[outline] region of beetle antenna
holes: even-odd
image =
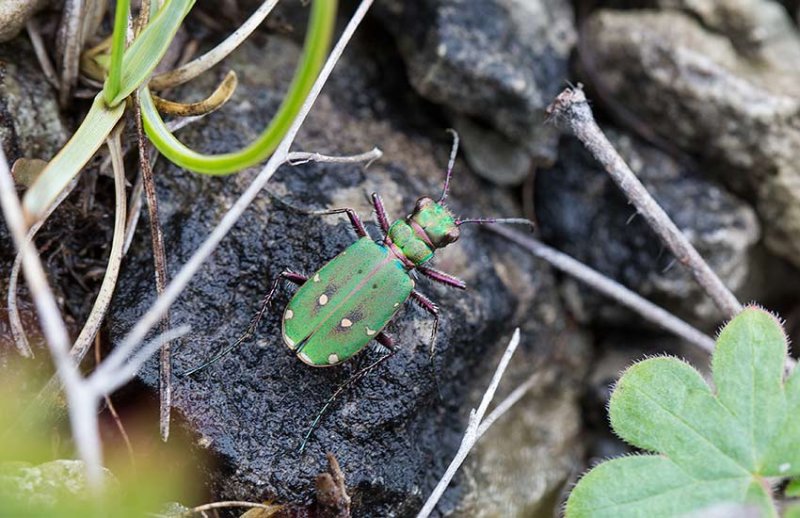
[[[446,176],[441,197],[438,201],[438,203],[442,203],[446,198],[448,194],[449,186],[450,181],[459,145],[459,137],[457,132],[453,129],[445,130],[453,136],[453,143],[451,149],[447,170]]]
[[[535,230],[535,224],[530,220],[523,218],[469,218],[467,219],[459,219],[454,223],[458,226],[469,223],[478,224],[518,224],[530,226],[531,230]]]
[[[242,337],[233,344],[224,349],[219,352],[208,361],[200,365],[178,374],[177,376],[180,378],[189,376],[199,371],[204,369],[217,361],[228,354],[240,345],[245,337],[248,335],[245,335]]]

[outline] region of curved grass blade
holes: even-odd
[[[194,4],[196,0],[169,0],[156,14],[142,32],[133,42],[124,54],[122,61],[122,76],[118,91],[113,91],[114,86],[109,80],[104,85],[103,96],[109,106],[115,106],[124,100],[149,78],[168,48],[181,23]]]
[[[177,165],[195,172],[213,175],[221,175],[230,174],[254,165],[268,158],[276,148],[300,109],[323,64],[328,51],[335,23],[336,0],[314,0],[309,21],[309,29],[305,38],[304,51],[286,97],[269,125],[255,141],[239,151],[216,155],[207,155],[194,151],[177,140],[167,128],[155,107],[149,88],[143,87],[140,98],[143,123],[147,135],[161,154]]]
[[[113,107],[107,107],[101,92],[96,97],[86,117],[71,138],[48,164],[25,194],[22,203],[26,221],[30,225],[39,220],[62,191],[79,172],[105,141],[108,135],[124,114],[125,103],[120,103]]]
[[[130,0],[117,0],[111,46],[110,62],[108,72],[108,77],[103,91],[106,102],[110,104],[114,97],[119,93],[120,89],[122,73],[122,62],[127,40],[127,31]]]

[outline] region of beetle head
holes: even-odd
[[[409,220],[420,226],[424,231],[431,243],[437,248],[441,248],[457,241],[460,235],[460,231],[455,219],[449,209],[441,203],[435,201],[429,197],[422,197],[417,200],[413,213],[409,216]]]

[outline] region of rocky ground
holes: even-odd
[[[800,38],[793,4],[766,0],[611,0],[598,2],[553,0],[380,0],[331,79],[299,135],[295,148],[331,154],[359,153],[378,145],[385,155],[372,165],[305,164],[280,170],[268,187],[297,205],[318,208],[349,206],[371,220],[367,193],[380,192],[391,215],[405,216],[418,196],[440,192],[450,144],[445,128],[455,127],[462,136],[462,157],[457,161],[450,204],[460,216],[517,216],[531,206],[540,238],[712,333],[721,317],[576,140],[545,123],[544,108],[568,81],[584,83],[598,119],[628,163],[722,279],[743,301],[756,300],[781,313],[795,330],[800,259]],[[571,483],[592,460],[626,451],[605,429],[606,388],[623,367],[643,355],[668,351],[691,355],[691,350],[624,309],[479,228],[464,228],[461,240],[438,255],[437,267],[464,278],[470,288],[462,293],[420,280],[420,289],[436,301],[443,313],[434,362],[427,357],[431,319],[410,304],[389,328],[402,352],[363,379],[330,410],[302,455],[296,452],[309,424],[334,388],[381,353],[370,350],[342,368],[314,370],[297,361],[281,343],[279,311],[268,313],[255,338],[201,374],[174,380],[176,419],[192,440],[190,454],[215,459],[205,478],[210,498],[309,503],[314,499],[313,477],[326,468],[325,452],[333,452],[344,470],[356,516],[414,516],[456,451],[470,409],[476,405],[514,327],[522,327],[522,344],[501,393],[535,373],[540,384],[481,441],[437,510],[447,516],[551,516]],[[174,364],[178,373],[201,362],[243,332],[272,279],[284,269],[310,274],[354,240],[343,217],[314,218],[288,209],[262,195],[175,305],[170,319],[192,325],[192,334],[175,347]],[[231,68],[240,76],[236,94],[222,110],[178,132],[180,140],[204,152],[224,152],[251,142],[275,110],[292,75],[303,18],[299,2],[284,1],[272,23],[211,74],[171,93],[174,98],[199,99]],[[24,32],[15,38],[9,21],[0,46],[0,139],[9,158],[50,158],[80,118],[80,107],[63,113],[37,66]],[[93,204],[85,181],[40,236],[65,313],[78,323],[90,304],[111,235],[110,181],[102,176],[95,180]],[[177,271],[255,174],[255,170],[224,178],[200,177],[160,160],[155,171],[170,272]],[[106,329],[112,346],[155,298],[148,225],[143,221],[125,261]],[[157,387],[157,364],[152,361],[141,374],[142,385],[126,394],[125,404],[135,406]],[[197,17],[187,25],[208,46],[220,37]],[[6,279],[14,255],[2,227],[0,274]],[[237,3],[244,14],[260,3],[250,0]],[[278,309],[289,299],[286,290],[275,300]],[[11,342],[3,337],[3,357],[10,355]],[[343,1],[342,22],[354,6]]]

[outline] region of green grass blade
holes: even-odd
[[[113,107],[107,107],[101,91],[95,99],[85,119],[67,143],[48,164],[25,194],[23,200],[23,206],[28,224],[37,221],[59,194],[80,171],[101,145],[124,113],[125,103],[120,103]]]
[[[122,61],[122,77],[117,93],[111,91],[112,86],[110,81],[105,82],[103,94],[105,99],[109,99],[108,106],[115,106],[126,98],[148,79],[167,50],[181,23],[194,4],[196,0],[169,0],[157,13],[124,54]]]
[[[173,136],[164,123],[154,105],[148,88],[144,88],[140,96],[141,108],[144,127],[149,138],[160,152],[171,161],[181,167],[195,172],[214,175],[223,175],[236,172],[259,163],[269,157],[282,139],[301,107],[323,64],[329,48],[334,27],[337,2],[333,0],[314,0],[309,21],[309,28],[305,40],[303,54],[286,96],[273,119],[259,137],[249,145],[239,151],[216,155],[208,155],[196,152],[184,145]]]
[[[122,61],[125,49],[128,21],[129,6],[130,0],[117,0],[114,27],[112,35],[112,43],[108,77],[103,91],[105,100],[109,105],[119,92],[122,74]]]

